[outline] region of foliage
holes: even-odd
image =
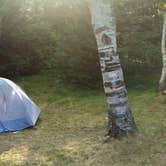
[[[0,52],[0,72],[1,76],[12,75],[12,76],[29,74],[33,74],[45,69],[51,69],[62,78],[68,82],[83,84],[92,87],[98,87],[101,81],[101,76],[99,66],[99,61],[96,44],[93,33],[88,8],[86,1],[62,0],[52,1],[54,0],[8,0],[4,1],[0,0]],[[163,20],[164,2],[163,0],[152,0],[154,1],[144,0],[106,0],[110,2],[114,1],[115,12],[117,20],[118,47],[122,62],[123,67],[128,74],[133,74],[150,70],[155,70],[161,67],[161,58],[160,45]]]
[[[87,5],[83,3],[78,3],[80,4],[70,6],[66,5],[58,6],[57,9],[53,8],[53,12],[47,15],[48,24],[52,24],[53,29],[55,29],[58,36],[59,45],[60,45],[56,53],[54,66],[56,70],[66,81],[70,81],[72,83],[79,83],[84,84],[91,87],[97,87],[100,83],[101,76],[100,72],[99,63],[99,59],[97,53],[96,44],[93,33],[90,18],[90,16]],[[50,21],[49,18],[53,18]]]
[[[160,68],[161,64],[161,53],[160,49],[161,41],[161,37],[163,21],[162,14],[163,16],[163,1],[153,0],[154,1],[144,0],[123,0],[119,1],[116,1],[114,4],[116,12],[117,20],[118,41],[119,49],[123,65],[127,71],[132,72],[135,70],[145,71],[149,68],[153,68],[155,69]]]
[[[0,48],[0,71],[1,75],[10,75],[14,76],[22,74],[32,74],[37,72],[46,65],[50,55],[55,51],[56,41],[55,33],[54,35],[50,30],[49,25],[45,24],[42,19],[42,15],[38,16],[34,13],[26,8],[23,8],[26,6],[19,1],[14,0],[14,1],[5,4],[3,8],[7,10],[2,10],[1,23],[2,23],[1,27]]]

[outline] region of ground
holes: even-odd
[[[103,137],[106,133],[107,129],[107,108],[105,98],[102,89],[98,90],[75,88],[71,86],[62,84],[58,81],[54,75],[42,74],[38,76],[23,77],[16,80],[16,81],[39,106],[42,110],[40,118],[36,127],[32,129],[27,129],[21,132],[0,134],[0,166],[112,166],[166,166],[166,160],[166,97],[158,95],[155,87],[157,78],[147,79],[149,82],[138,83],[140,78],[136,78],[133,82],[128,84],[129,98],[132,109],[138,129],[137,133],[116,140],[112,140],[108,143],[103,143]]]

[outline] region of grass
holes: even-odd
[[[89,90],[71,87],[71,86],[62,84],[57,80],[56,80],[54,75],[48,75],[42,74],[38,76],[23,77],[17,80],[17,82],[40,107],[42,109],[42,113],[35,129],[29,129],[16,133],[6,133],[0,135],[0,166],[112,166],[166,166],[166,160],[166,97],[157,95],[155,88],[157,77],[151,78],[147,78],[143,82],[138,84],[137,82],[139,78],[134,79],[128,84],[129,96],[132,109],[138,127],[138,131],[135,135],[130,135],[120,140],[113,140],[109,143],[105,144],[103,142],[103,137],[106,132],[107,120],[107,107],[104,95],[102,90]]]

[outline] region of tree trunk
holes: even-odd
[[[136,126],[130,108],[128,100],[127,92],[124,81],[122,68],[121,68],[119,56],[117,53],[116,29],[115,19],[113,15],[113,11],[111,5],[105,3],[101,0],[92,0],[89,5],[92,21],[94,31],[97,43],[100,60],[101,68],[103,79],[105,92],[107,97],[109,116],[109,136],[114,137],[119,136],[117,135],[125,134],[136,129]]]
[[[166,89],[165,85],[166,73],[166,49],[165,45],[166,39],[166,13],[165,11],[164,18],[163,29],[162,38],[161,51],[162,53],[163,65],[161,77],[159,83],[159,91],[163,94],[164,94]]]

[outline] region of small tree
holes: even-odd
[[[161,77],[159,83],[159,91],[163,94],[164,94],[166,89],[165,85],[166,73],[166,49],[165,45],[166,39],[166,13],[165,11],[164,18],[163,28],[162,39],[161,49],[162,55],[163,65]]]

